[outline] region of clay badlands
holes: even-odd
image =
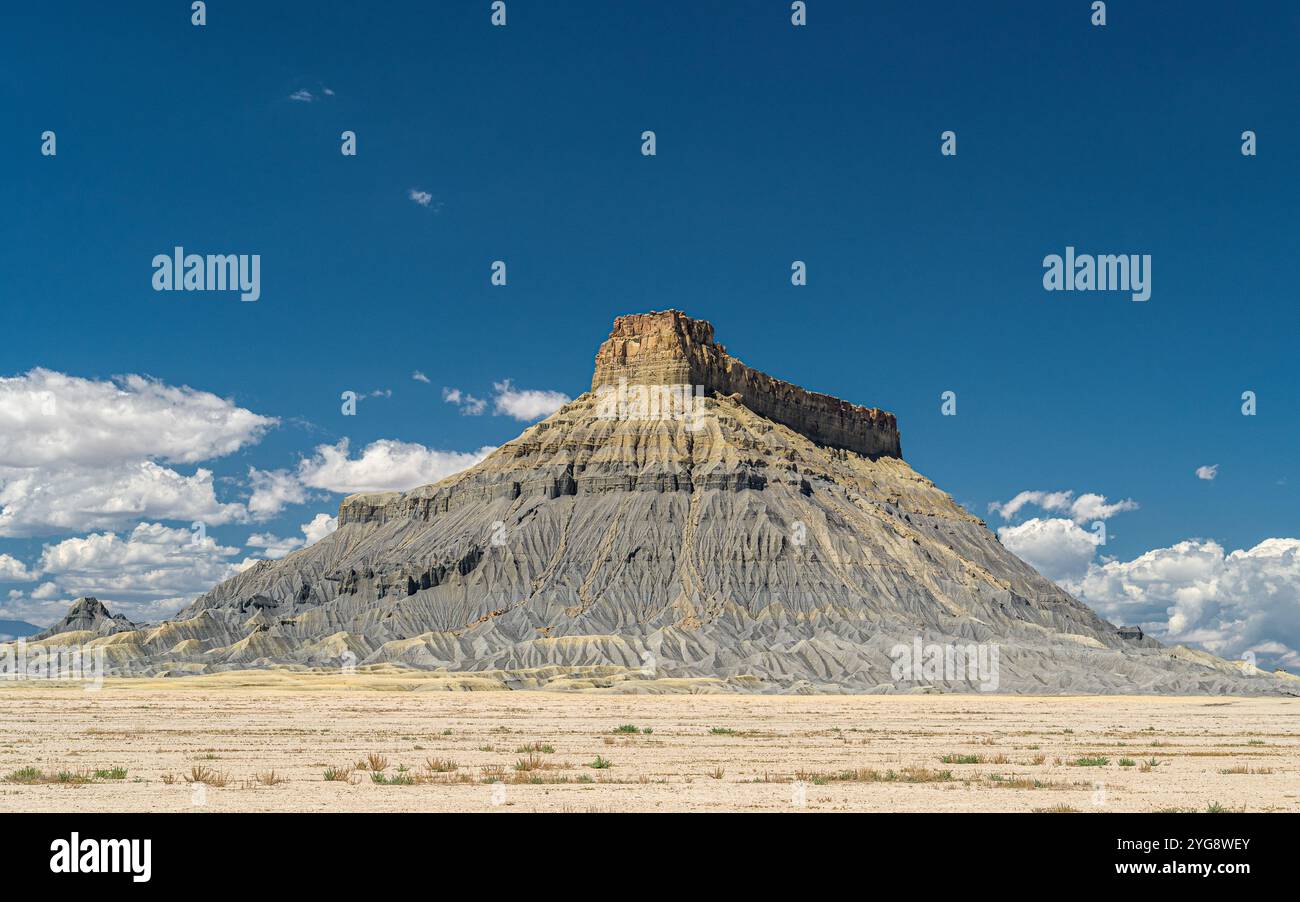
[[[359,672],[426,671],[441,688],[602,689],[607,691],[880,692],[979,691],[1043,694],[1299,694],[1294,678],[1250,672],[1201,652],[1168,646],[1108,623],[1004,549],[993,532],[905,462],[895,416],[800,388],[745,366],[715,341],[712,326],[675,310],[620,317],[596,356],[592,388],[473,467],[438,483],[398,493],[354,495],[341,502],[337,532],[280,560],[262,562],[208,591],[170,621],[133,625],[86,599],[39,642],[102,648],[109,675],[172,677],[267,668]],[[941,650],[935,667],[898,667],[913,650]]]

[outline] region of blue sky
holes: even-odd
[[[40,4],[2,14],[0,99],[0,271],[3,275],[0,376],[20,380],[35,367],[75,377],[84,403],[106,379],[130,373],[212,394],[276,423],[239,433],[238,449],[183,462],[177,449],[131,452],[187,478],[205,468],[220,504],[248,504],[250,470],[301,474],[299,462],[348,438],[348,461],[385,439],[462,455],[513,438],[528,419],[496,413],[497,384],[574,396],[588,386],[592,356],[616,314],[674,307],[715,322],[719,339],[747,363],[793,382],[898,414],[906,459],[994,528],[1021,528],[1005,540],[1110,616],[1228,653],[1295,654],[1300,636],[1278,632],[1300,609],[1297,548],[1277,545],[1233,571],[1231,552],[1298,536],[1300,405],[1295,368],[1299,127],[1295,113],[1300,7],[1277,1],[1199,9],[1177,2],[1109,3],[1106,27],[1090,26],[1088,2],[867,3],[810,0],[807,27],[791,27],[788,2],[605,3],[510,0],[506,28],[491,27],[487,0],[434,3],[209,3],[207,26],[192,27],[186,2]],[[188,529],[190,508],[155,506],[138,518],[10,527],[0,550],[11,557],[8,613],[49,619],[93,571],[39,570],[43,547],[111,532],[124,542],[137,523]],[[150,260],[179,244],[191,252],[261,254],[262,297],[253,304],[226,293],[154,293]],[[1152,255],[1152,299],[1133,304],[1124,293],[1044,291],[1042,259],[1070,245],[1082,252]],[[318,475],[305,500],[259,518],[213,525],[213,566],[257,555],[248,536],[301,537],[300,525],[336,509],[346,479]],[[1071,499],[1023,504],[1008,518],[988,508],[1028,491],[1092,494],[1138,506],[1107,515],[1108,545],[1080,551]],[[125,609],[148,613],[182,597],[131,587],[119,591]],[[442,400],[448,386],[488,401],[480,417]],[[392,393],[362,400],[355,418],[340,415],[341,391]],[[1143,576],[1134,562],[1154,551],[1169,572]],[[499,258],[509,265],[508,287],[489,285],[489,265]],[[789,284],[794,259],[808,262],[808,285]],[[357,132],[357,156],[339,153],[341,131]],[[940,415],[941,392],[956,392],[958,416]],[[657,132],[657,156],[639,153],[644,129]],[[956,132],[957,156],[940,154],[940,132]],[[1258,155],[1242,156],[1240,134],[1257,132]],[[57,156],[39,153],[44,130],[57,132]],[[1258,415],[1240,415],[1245,390],[1257,392]],[[12,494],[20,458],[0,461]],[[537,397],[506,394],[517,412]],[[1186,578],[1189,557],[1209,569]]]

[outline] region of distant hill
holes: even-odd
[[[0,619],[0,641],[27,637],[40,632],[42,628],[24,621]]]

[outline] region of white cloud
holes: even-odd
[[[444,387],[442,393],[444,401],[458,406],[463,415],[475,416],[480,415],[486,410],[487,402],[468,393],[464,393],[458,388],[450,388]]]
[[[301,525],[300,529],[304,535],[304,539],[291,537],[280,538],[272,534],[255,534],[249,537],[247,546],[263,549],[263,556],[270,559],[278,559],[297,549],[313,544],[336,530],[338,525],[337,518],[326,513],[320,513],[311,521]]]
[[[337,517],[324,513],[317,515],[309,522],[300,527],[304,534],[307,546],[313,544],[335,531],[338,527]]]
[[[96,466],[149,459],[186,465],[227,455],[259,441],[264,433],[279,421],[236,406],[232,401],[184,386],[176,387],[139,375],[120,376],[110,381],[89,380],[38,368],[18,377],[0,378],[0,468],[30,468],[56,464]]]
[[[516,420],[527,422],[553,414],[571,400],[568,396],[556,391],[542,390],[516,390],[509,379],[493,384],[496,391],[494,413],[512,416]]]
[[[994,502],[989,505],[990,512],[997,512],[1005,519],[1011,519],[1025,506],[1032,504],[1048,511],[1058,511],[1068,509],[1073,492],[1067,491],[1050,493],[1039,491],[1022,491],[1005,504]]]
[[[1213,481],[1217,476],[1219,465],[1215,464],[1216,465],[1201,466],[1196,469],[1195,474],[1199,480]]]
[[[422,371],[416,370],[412,372],[411,379],[427,384],[431,381]]]
[[[303,540],[293,537],[283,538],[267,533],[258,533],[250,536],[245,544],[251,548],[258,548],[262,550],[262,557],[274,560],[285,556],[303,545]]]
[[[91,380],[37,368],[21,376],[0,378],[0,536],[22,536],[116,528],[139,518],[201,520],[217,525],[246,517],[241,505],[220,503],[216,499],[211,471],[200,469],[188,477],[162,464],[191,464],[232,453],[257,442],[278,420],[257,415],[213,394],[136,375],[119,376],[111,380]]]
[[[0,467],[0,537],[18,537],[119,527],[142,518],[191,521],[200,520],[212,525],[241,521],[247,517],[242,505],[217,501],[211,470],[199,469],[190,477],[150,461],[142,461],[95,468],[70,465],[52,468],[19,469]]]
[[[39,574],[28,569],[23,562],[7,554],[0,554],[0,581],[31,581],[36,579]]]
[[[433,201],[433,196],[428,192],[412,188],[408,192],[408,198],[417,204],[423,207],[429,207]]]
[[[1083,529],[1072,520],[1059,518],[1049,519],[1033,518],[1022,524],[999,528],[998,535],[1004,546],[1014,554],[1023,559],[1045,576],[1056,581],[1081,576],[1086,572],[1093,559],[1098,540],[1096,535]]]
[[[286,505],[306,503],[307,491],[293,472],[286,470],[263,471],[249,467],[249,483],[253,490],[247,505],[249,514],[256,519],[265,519],[278,514]]]
[[[1300,666],[1300,538],[1269,538],[1249,549],[1227,553],[1217,541],[1193,539],[1150,551],[1132,560],[1093,564],[1083,578],[1067,582],[1065,587],[1111,620],[1140,625],[1161,640],[1201,646],[1220,656],[1234,658],[1253,650],[1263,663],[1267,660],[1293,668]]]
[[[29,595],[35,600],[61,599],[57,603],[33,605],[28,612],[51,621],[64,613],[60,608],[70,599],[91,594],[134,620],[151,620],[170,615],[197,596],[238,571],[238,566],[227,559],[239,550],[219,545],[210,534],[200,539],[193,532],[156,523],[141,523],[124,536],[111,531],[67,539],[43,547],[40,564],[41,573],[52,578]]]
[[[1111,504],[1104,496],[1093,493],[1085,493],[1076,498],[1072,489],[1054,492],[1034,491],[1022,491],[1006,503],[995,502],[989,505],[990,512],[995,512],[1005,519],[1011,519],[1025,507],[1032,505],[1049,512],[1066,513],[1073,522],[1081,524],[1092,521],[1106,520],[1118,513],[1139,509],[1138,503],[1129,498]]]
[[[364,449],[358,459],[349,457],[349,440],[343,439],[337,445],[318,445],[313,456],[299,464],[299,478],[306,486],[344,493],[401,491],[432,483],[469,467],[483,459],[495,449],[486,445],[475,452],[458,452],[429,449],[419,444],[384,439],[373,442]]]
[[[288,99],[298,102],[310,103],[314,101],[315,97],[311,92],[305,89],[299,89],[291,94]]]

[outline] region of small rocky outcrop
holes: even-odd
[[[50,638],[61,633],[78,632],[90,632],[98,636],[106,636],[121,632],[136,630],[137,626],[123,615],[110,613],[107,607],[95,597],[87,596],[76,599],[64,618],[49,628],[29,638],[31,642]]]

